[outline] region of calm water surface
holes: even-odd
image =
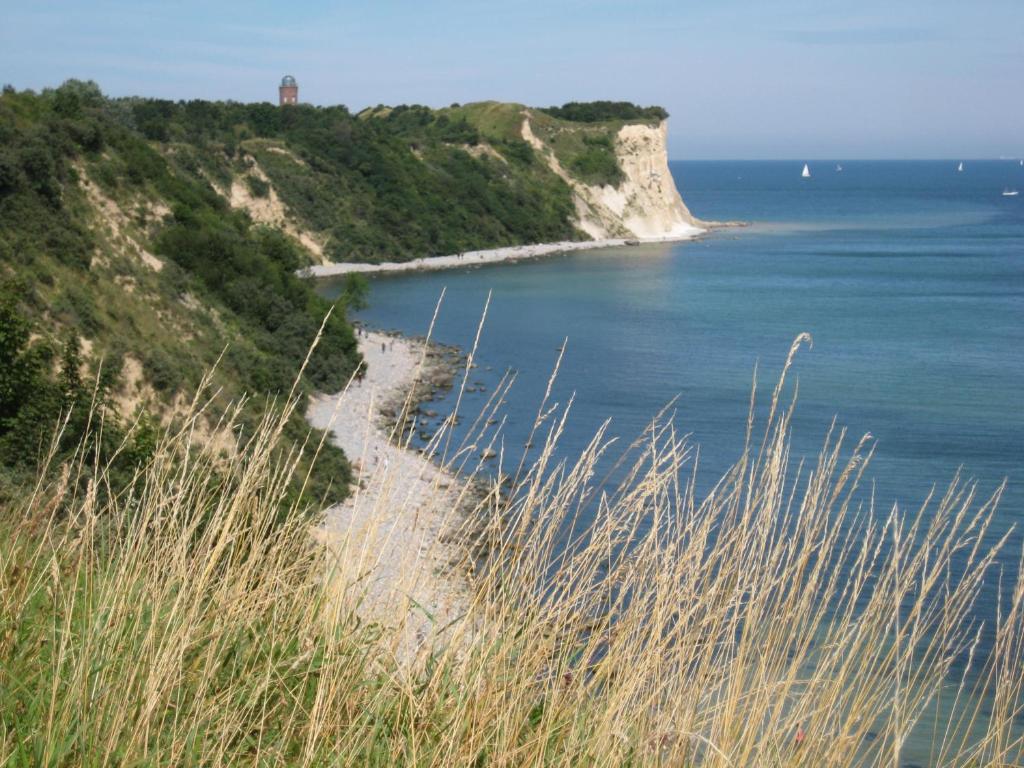
[[[489,291],[492,297],[472,382],[483,381],[490,392],[502,371],[515,368],[519,376],[507,407],[506,449],[515,454],[526,437],[563,338],[569,340],[555,395],[562,403],[575,393],[573,416],[561,449],[567,457],[581,450],[603,419],[612,418],[612,434],[633,439],[665,404],[677,396],[677,423],[699,443],[704,488],[734,461],[741,450],[752,375],[758,364],[765,398],[793,338],[809,331],[815,345],[797,356],[800,401],[793,424],[795,458],[815,456],[834,417],[856,438],[869,431],[877,440],[877,454],[869,474],[880,506],[916,507],[934,484],[945,486],[961,466],[986,495],[1009,479],[995,529],[999,534],[1024,518],[1024,197],[1002,197],[1003,187],[1024,188],[1024,168],[1010,161],[967,162],[963,173],[955,172],[955,162],[846,162],[838,174],[833,163],[811,163],[812,179],[800,179],[800,162],[680,162],[671,167],[686,202],[700,218],[750,220],[748,229],[723,231],[697,242],[583,252],[517,264],[373,279],[369,308],[358,316],[366,324],[420,335],[426,331],[442,288],[447,294],[434,336],[440,341],[469,347]],[[1002,562],[1013,576],[1022,543],[1019,530]],[[464,412],[476,413],[487,394],[474,394],[464,404]],[[325,281],[324,293],[334,295],[337,286]],[[993,612],[990,595],[980,613]]]
[[[880,502],[914,506],[934,483],[946,484],[959,467],[989,492],[1005,477],[1010,480],[1000,517],[1002,528],[1022,519],[1024,432],[1024,197],[1001,197],[1004,186],[1024,187],[1024,169],[1010,161],[967,162],[963,173],[955,173],[955,162],[847,162],[838,174],[833,163],[812,163],[812,179],[799,178],[800,162],[673,162],[676,181],[694,214],[709,219],[743,219],[754,223],[748,229],[723,231],[697,242],[582,252],[517,264],[373,279],[369,308],[358,316],[366,325],[424,334],[443,288],[447,293],[434,336],[440,341],[469,347],[489,291],[492,295],[476,369],[470,378],[492,387],[503,370],[515,369],[519,376],[507,407],[506,449],[515,452],[527,433],[563,339],[569,341],[555,394],[562,403],[575,393],[574,414],[562,448],[567,456],[581,449],[604,418],[612,418],[612,433],[631,439],[675,396],[678,425],[700,444],[704,478],[709,482],[738,457],[755,364],[765,387],[774,380],[791,341],[799,332],[811,332],[815,346],[797,357],[800,401],[793,427],[797,453],[816,453],[834,416],[856,437],[868,431],[878,440],[872,475]],[[464,411],[472,414],[487,394],[469,395]],[[335,284],[323,282],[325,294],[336,293]]]

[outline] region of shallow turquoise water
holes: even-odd
[[[997,517],[996,535],[1024,518],[1024,197],[1001,197],[1004,186],[1024,187],[1024,170],[1013,161],[967,162],[964,173],[955,173],[955,162],[849,162],[836,174],[833,163],[812,163],[812,179],[799,178],[800,162],[682,162],[671,167],[687,204],[701,218],[748,220],[750,228],[724,231],[697,242],[576,253],[532,262],[373,280],[369,308],[358,316],[366,325],[424,334],[442,289],[447,293],[434,337],[443,342],[469,346],[488,293],[493,293],[480,350],[480,366],[470,377],[492,387],[502,371],[515,368],[519,376],[507,408],[506,448],[513,454],[524,441],[563,339],[569,341],[555,395],[563,403],[575,392],[573,415],[562,449],[568,456],[581,450],[603,419],[611,417],[613,434],[634,438],[660,409],[677,395],[677,424],[701,446],[702,484],[706,487],[739,456],[754,364],[766,391],[774,381],[791,341],[801,331],[813,334],[814,348],[800,352],[794,371],[799,378],[800,400],[794,423],[795,458],[815,455],[834,416],[856,438],[868,431],[877,439],[877,454],[869,474],[880,507],[917,507],[934,483],[944,487],[960,466],[986,496],[1006,477],[1009,484]],[[1021,549],[1018,530],[1002,563],[1012,577]],[[474,414],[487,394],[472,394],[462,409]],[[993,593],[978,608],[981,617],[992,618]]]

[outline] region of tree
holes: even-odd
[[[73,408],[79,400],[82,393],[81,365],[82,363],[80,338],[71,330],[66,336],[60,363],[60,370],[59,381],[64,409]]]
[[[18,306],[16,285],[0,285],[0,463],[11,465],[31,465],[41,443],[52,428],[54,416],[58,407],[58,398],[48,374],[51,351],[44,343],[32,342],[32,326],[24,317]]]
[[[16,414],[29,395],[32,384],[39,372],[39,360],[28,349],[31,330],[31,326],[18,310],[13,290],[4,285],[4,289],[0,294],[0,435],[5,431],[5,427]]]
[[[341,296],[341,301],[347,310],[357,310],[365,309],[368,305],[369,282],[364,275],[350,271],[346,276]]]

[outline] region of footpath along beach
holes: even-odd
[[[303,268],[298,274],[304,277],[328,277],[352,273],[384,273],[437,270],[467,267],[529,259],[560,253],[644,244],[671,242],[693,239],[706,233],[706,229],[691,227],[672,236],[661,238],[627,239],[622,238],[581,241],[572,241],[503,247],[441,256],[424,257],[404,262],[360,263],[349,262],[320,264]]]
[[[332,442],[343,449],[351,462],[356,480],[346,501],[328,509],[320,532],[337,558],[336,584],[356,585],[357,594],[344,595],[364,618],[391,626],[402,623],[400,657],[409,659],[425,644],[445,640],[436,634],[468,611],[470,596],[465,550],[456,541],[463,518],[460,511],[474,499],[470,483],[437,465],[427,456],[398,444],[393,423],[406,407],[416,408],[409,395],[418,382],[451,380],[453,360],[420,341],[365,330],[360,337],[360,349],[368,366],[363,380],[354,379],[341,393],[313,395],[306,414],[311,425],[328,431]]]

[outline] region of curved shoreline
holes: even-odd
[[[442,256],[423,257],[404,262],[362,263],[358,262],[336,262],[309,266],[296,271],[300,277],[313,278],[329,277],[353,273],[391,273],[440,270],[516,261],[569,252],[617,247],[676,242],[692,240],[704,235],[718,225],[701,222],[706,228],[694,226],[688,231],[661,238],[622,238],[582,241],[569,241],[513,246],[479,250]]]
[[[393,626],[400,631],[400,656],[410,661],[423,646],[443,641],[437,634],[467,612],[471,597],[466,554],[459,537],[471,491],[465,479],[404,443],[398,425],[415,418],[419,406],[427,401],[422,390],[440,387],[454,375],[450,355],[428,343],[398,335],[363,330],[359,346],[368,365],[364,379],[353,379],[342,392],[312,394],[305,414],[310,425],[327,431],[331,442],[345,451],[356,475],[348,499],[326,510],[319,534],[334,556],[331,578],[338,589],[356,602],[356,609],[365,619]]]

